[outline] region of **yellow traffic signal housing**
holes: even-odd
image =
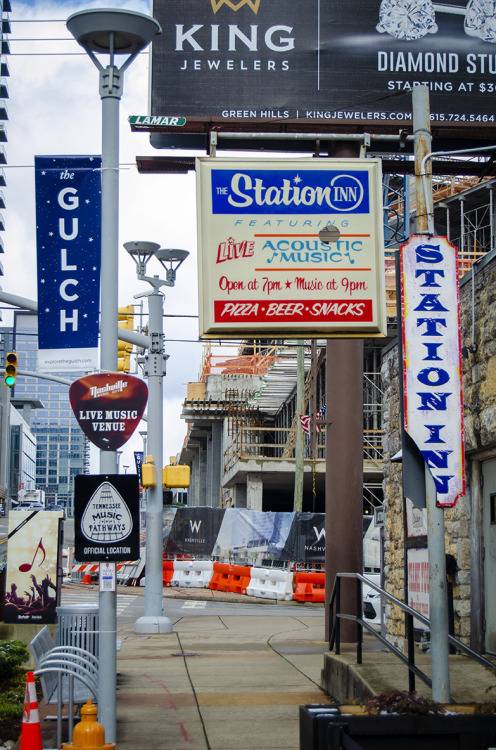
[[[190,466],[175,464],[164,467],[163,472],[163,485],[169,488],[188,488],[190,485]]]
[[[4,379],[5,385],[11,388],[15,386],[16,382],[17,375],[18,361],[18,354],[11,352],[6,354],[5,373]]]
[[[156,468],[153,462],[153,455],[148,455],[145,462],[141,464],[141,485],[145,488],[156,486],[157,482],[157,473]]]
[[[130,355],[132,351],[132,345],[120,339],[118,341],[118,371],[129,373],[130,369]],[[133,322],[134,310],[133,305],[123,306],[118,308],[118,326],[121,328],[132,331],[133,329]]]

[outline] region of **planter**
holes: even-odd
[[[392,714],[370,715],[363,712],[367,709],[357,706],[339,706],[300,706],[300,750],[376,750],[451,750],[486,750],[496,746],[496,714],[452,713],[415,716],[404,714]],[[450,711],[461,706],[446,706],[446,710]]]

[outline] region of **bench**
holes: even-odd
[[[64,645],[55,646],[47,625],[39,631],[28,646],[36,667],[35,674],[39,675],[44,699],[46,704],[57,704],[57,747],[60,747],[62,739],[62,707],[67,704],[69,711],[69,742],[72,741],[74,714],[74,706],[84,704],[89,699],[98,702],[98,659],[87,650],[77,647]]]

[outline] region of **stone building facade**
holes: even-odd
[[[453,508],[445,509],[446,553],[454,557],[457,569],[449,578],[453,586],[454,634],[478,652],[496,653],[496,607],[492,592],[496,575],[496,554],[493,548],[493,534],[496,530],[496,251],[490,251],[460,280],[460,301],[466,471],[466,493]],[[406,576],[405,559],[407,546],[417,544],[407,538],[402,483],[402,464],[391,460],[401,448],[398,345],[394,343],[384,350],[382,373],[384,388],[384,485],[385,523],[384,574],[386,591],[405,601]],[[398,607],[387,607],[386,612],[388,638],[402,648],[404,635],[404,617]],[[418,538],[419,547],[425,544],[425,538]]]

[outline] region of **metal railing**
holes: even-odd
[[[229,471],[237,461],[250,458],[261,459],[294,461],[294,456],[288,457],[283,454],[287,444],[287,436],[292,428],[263,427],[246,425],[240,427],[235,433],[231,443],[224,452],[224,471]],[[382,469],[383,451],[382,441],[383,437],[383,430],[364,430],[363,439],[363,454],[364,460],[375,464],[378,469]],[[324,427],[318,437],[316,461],[325,461],[325,429]],[[309,458],[309,445],[305,443],[305,458]]]
[[[363,642],[363,629],[372,634],[385,648],[393,653],[407,666],[409,675],[409,691],[414,692],[416,676],[432,689],[432,681],[415,663],[414,632],[413,622],[415,619],[430,628],[430,620],[419,613],[374,583],[369,578],[357,573],[337,573],[329,604],[329,621],[332,625],[329,634],[329,651],[335,650],[335,654],[340,654],[340,620],[345,619],[355,621],[357,626],[356,646],[357,664],[362,664]],[[405,623],[407,646],[407,651],[406,655],[373,628],[373,626],[363,619],[363,610],[362,587],[363,583],[377,592],[391,603],[397,606],[405,613],[406,619]],[[341,612],[341,582],[342,578],[354,578],[356,582],[356,615]],[[475,652],[452,635],[448,635],[449,643],[483,666],[489,669],[494,669],[494,664]]]

